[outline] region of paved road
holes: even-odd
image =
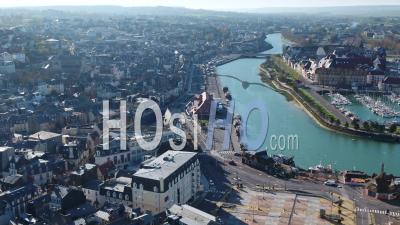
[[[234,156],[233,153],[239,150],[238,147],[232,148],[232,142],[229,150],[221,152],[224,130],[216,129],[214,135],[213,147],[211,151],[205,151],[200,157],[203,172],[208,181],[212,180],[217,191],[228,191],[234,183],[239,179],[246,186],[251,188],[257,185],[264,185],[282,189],[291,190],[305,191],[313,194],[329,196],[329,192],[334,192],[347,198],[355,201],[355,206],[360,208],[377,209],[383,211],[387,209],[396,212],[400,212],[400,207],[395,206],[367,197],[362,194],[362,189],[348,186],[341,188],[336,188],[328,187],[320,183],[308,181],[304,181],[295,179],[287,180],[282,180],[250,167],[241,163],[241,158]],[[212,93],[216,98],[220,97],[222,91],[219,87],[217,78],[213,77],[209,77],[207,83],[207,90]],[[198,131],[199,148],[205,150],[206,140],[206,133],[200,129]],[[358,224],[368,224],[368,214],[360,212],[357,215]],[[387,216],[378,214],[374,216],[376,220],[376,224],[385,224],[388,220]],[[193,134],[193,123],[188,119],[187,126],[188,131]],[[400,220],[391,217],[392,224],[400,224]],[[238,165],[234,166],[227,163],[232,160]],[[237,139],[232,139],[237,145]]]
[[[351,124],[352,121],[347,117],[339,110],[337,108],[330,104],[330,102],[329,102],[314,90],[310,88],[309,92],[314,98],[337,118],[341,120],[342,124],[344,122]]]

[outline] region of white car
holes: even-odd
[[[328,180],[324,182],[324,185],[334,187],[338,187],[338,185],[336,181],[334,180]]]

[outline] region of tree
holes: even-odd
[[[389,132],[392,133],[394,133],[397,129],[397,125],[395,124],[391,124],[389,128]]]
[[[357,121],[353,120],[351,123],[352,125],[355,129],[359,129],[359,125]]]
[[[370,130],[370,126],[368,122],[366,121],[364,121],[363,124],[363,129],[369,131]]]
[[[346,121],[344,125],[347,129],[349,127],[349,123]]]

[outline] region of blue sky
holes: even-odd
[[[215,9],[246,9],[253,8],[276,7],[311,7],[353,5],[400,5],[400,0],[10,0],[12,1],[2,0],[0,3],[0,7],[31,6],[67,5],[110,5],[133,6],[178,6],[190,8]]]

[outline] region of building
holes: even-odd
[[[194,100],[188,104],[187,109],[188,110],[187,113],[188,115],[192,115],[196,114],[198,117],[198,119],[208,119],[209,117],[211,106],[211,104],[213,100],[213,96],[211,95],[207,92],[204,92],[197,96],[196,96]]]
[[[25,186],[10,190],[0,193],[0,225],[4,225],[9,224],[9,220],[16,217],[25,212],[28,202],[34,199],[37,195],[37,187],[31,184]]]
[[[86,164],[84,165],[79,167],[79,169],[72,171],[70,176],[71,182],[74,186],[79,186],[89,181],[97,178],[97,166],[94,164]]]
[[[15,63],[12,61],[0,61],[0,73],[9,74],[15,73]]]
[[[366,187],[364,193],[369,196],[378,199],[382,200],[387,201],[393,200],[397,198],[400,198],[400,186],[394,182],[396,178],[392,175],[387,174],[384,170],[384,164],[382,164],[380,174],[377,175],[373,177]]]
[[[340,57],[334,54],[332,54],[327,56],[320,60],[316,66],[312,67],[311,77],[313,78],[314,82],[321,85],[332,86],[346,87],[351,86],[365,86],[367,82],[368,69],[371,63],[372,64],[371,60],[366,58],[360,57]]]
[[[167,214],[168,216],[167,220],[167,224],[172,225],[215,225],[220,224],[216,222],[216,217],[190,206],[186,204],[182,205],[178,205],[174,204],[172,207],[167,210]]]
[[[104,198],[100,196],[100,188],[103,182],[99,180],[95,179],[87,182],[82,185],[82,191],[83,191],[85,195],[87,200],[92,204],[96,206],[100,206],[104,204]]]
[[[95,162],[96,165],[104,165],[105,163],[112,162],[117,168],[122,169],[126,168],[133,163],[141,162],[144,160],[145,156],[150,154],[153,155],[157,153],[158,147],[150,151],[142,149],[134,137],[127,140],[127,149],[125,150],[121,149],[119,139],[114,139],[109,142],[109,149],[105,149],[102,144],[101,144],[96,147]],[[161,137],[160,145],[164,143],[168,143],[169,139],[175,139],[177,135],[169,130],[164,130]],[[146,134],[142,137],[148,142],[152,140],[155,134]]]
[[[49,152],[55,152],[58,147],[61,146],[62,140],[62,136],[61,134],[45,131],[40,131],[36,133],[29,136],[29,140],[33,142],[37,141],[37,146],[36,144],[35,149],[36,151]]]
[[[126,177],[119,177],[117,178],[113,178],[106,181],[100,185],[100,194],[98,199],[99,203],[102,203],[106,201],[110,203],[121,204],[122,204],[127,208],[131,208],[132,206],[132,178]]]
[[[361,171],[344,171],[342,174],[341,178],[341,182],[344,184],[355,186],[363,186],[367,183],[369,178],[367,174]]]
[[[141,169],[136,172],[133,177],[132,189],[133,193],[133,208],[140,208],[143,210],[150,211],[154,214],[157,214],[166,210],[174,204],[185,204],[191,199],[195,198],[199,190],[200,192],[200,178],[201,174],[199,161],[196,153],[192,152],[176,151],[168,151],[155,159],[143,165]]]
[[[10,147],[0,147],[0,168],[2,172],[8,170],[10,163],[10,159],[15,155],[15,151],[14,148]]]
[[[23,186],[25,182],[22,175],[18,174],[14,175],[10,175],[0,179],[1,191],[2,189],[2,191],[11,189],[16,188]]]
[[[46,82],[40,82],[38,85],[38,92],[42,95],[49,95],[53,93],[60,94],[64,93],[64,83],[63,85],[62,81],[58,81],[54,79],[50,80],[52,81]]]
[[[86,199],[85,195],[82,190],[80,190],[76,188],[61,186],[56,186],[52,192],[51,194],[50,209],[54,212],[65,212],[85,203]]]
[[[386,76],[380,83],[379,81],[378,88],[382,91],[393,92],[397,94],[400,94],[400,77],[394,76]]]

